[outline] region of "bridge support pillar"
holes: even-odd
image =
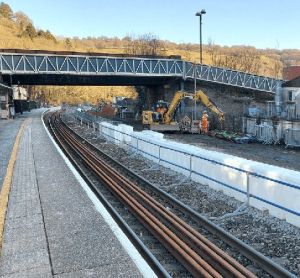
[[[141,111],[147,109],[151,109],[154,104],[159,100],[162,100],[170,102],[172,99],[176,91],[180,90],[184,88],[184,82],[178,81],[179,82],[174,82],[163,85],[155,86],[140,86],[136,87],[139,97],[138,107],[139,111]]]
[[[182,81],[184,80],[180,81],[180,90],[183,91],[184,91],[185,87],[184,85],[185,85],[184,81]]]

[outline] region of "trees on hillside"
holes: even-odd
[[[207,49],[211,62],[214,66],[228,68],[241,71],[253,73],[258,73],[260,68],[261,62],[261,51],[253,47],[248,47],[244,46],[231,48],[227,47],[221,47],[215,44],[210,40],[208,44]]]
[[[31,20],[25,13],[21,12],[16,12],[14,15],[14,19],[19,32],[19,36],[22,37],[29,37],[32,41],[38,35],[36,30],[34,26],[33,27],[33,23]]]
[[[46,30],[44,37],[48,40],[53,40],[54,42],[58,42],[57,41],[54,35],[48,30]]]
[[[17,26],[19,30],[20,35],[21,34],[25,31],[26,27],[30,24],[33,24],[31,20],[25,13],[21,12],[17,12],[14,14],[14,18]]]
[[[125,42],[125,52],[126,54],[139,55],[149,55],[154,56],[163,55],[165,51],[165,48],[163,43],[156,35],[149,33],[147,34],[141,35],[136,38],[134,35],[128,36],[122,40],[126,41]]]
[[[68,50],[70,50],[72,47],[72,43],[70,39],[68,38],[66,38],[65,41],[65,45]]]
[[[7,19],[11,19],[15,24],[17,28],[19,37],[28,37],[32,40],[37,37],[44,38],[48,40],[53,40],[54,42],[58,42],[57,41],[54,35],[48,30],[44,31],[45,30],[36,30],[31,19],[24,13],[20,11],[13,14],[13,12],[9,6],[10,5],[4,4],[6,3],[1,2],[0,7],[0,15],[5,18]]]
[[[37,32],[34,26],[32,25],[34,24],[29,23],[26,27],[24,33],[23,31],[22,35],[27,36],[31,39],[33,40],[36,36],[37,38]]]
[[[5,18],[8,19],[13,19],[13,12],[9,5],[3,2],[1,2],[0,5],[0,16]]]
[[[92,104],[96,104],[100,101],[111,102],[114,96],[122,96],[132,98],[137,98],[137,93],[134,87],[128,86],[120,86],[116,87],[108,86],[101,87],[101,86],[44,86],[32,86],[31,91],[32,99],[39,100],[51,104],[58,105],[62,103],[75,104],[87,102]]]

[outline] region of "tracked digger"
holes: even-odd
[[[181,101],[185,98],[193,99],[200,102],[212,112],[218,115],[219,121],[222,122],[225,120],[223,111],[215,105],[203,91],[200,90],[195,93],[190,93],[182,91],[177,91],[169,105],[166,102],[160,101],[156,104],[155,111],[147,110],[142,112],[142,120],[144,128],[156,131],[186,131],[190,132],[193,125],[193,121],[187,121],[186,117],[182,121],[178,122],[174,120],[174,117]]]

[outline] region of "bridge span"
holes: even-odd
[[[36,54],[20,53],[0,53],[0,73],[4,82],[11,85],[15,84],[26,85],[160,85],[176,80],[180,81],[193,80],[202,81],[264,92],[274,93],[277,87],[283,83],[283,80],[251,74],[239,71],[200,64],[195,64],[179,59],[126,57],[112,56],[75,55],[40,53]]]

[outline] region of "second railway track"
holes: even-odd
[[[62,122],[59,113],[53,113],[49,118],[49,125],[52,132],[61,147],[78,168],[83,167],[92,173],[93,177],[91,180],[98,180],[109,194],[105,193],[106,202],[113,206],[118,206],[117,210],[122,212],[126,221],[133,222],[133,226],[142,225],[138,230],[145,234],[149,244],[159,252],[153,255],[138,239],[135,244],[141,244],[138,249],[144,249],[147,260],[159,276],[187,276],[191,275],[197,277],[256,277],[256,276],[209,240],[189,223],[195,221],[211,233],[218,236],[228,244],[236,249],[250,260],[255,262],[267,273],[275,277],[292,277],[291,274],[262,255],[203,218],[195,212],[148,182],[105,154],[82,138]],[[75,158],[79,159],[80,162],[75,162]],[[136,220],[131,220],[133,215]],[[131,216],[127,216],[129,210]]]

